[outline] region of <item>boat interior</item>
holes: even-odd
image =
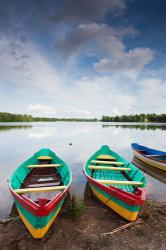
[[[127,192],[130,193],[134,193],[143,181],[145,177],[143,175],[137,168],[131,168],[131,164],[129,162],[126,166],[124,162],[118,162],[116,158],[112,157],[109,158],[109,155],[98,155],[96,159],[91,161],[90,165],[88,167],[91,171],[91,177],[101,182],[102,179],[102,181],[105,185],[110,186],[110,185]],[[109,184],[109,180],[111,180],[110,182]]]
[[[166,162],[166,155],[165,154],[161,155],[163,154],[157,154],[153,153],[152,155],[152,152],[147,151],[149,150],[138,150],[138,152],[140,152],[142,154],[151,158],[153,158],[160,161]]]
[[[22,183],[19,175],[19,171],[15,176],[16,176],[18,181],[21,182],[19,188],[15,189],[15,190],[19,195],[23,195],[27,197],[33,201],[40,204],[40,200],[43,199],[45,200],[45,203],[47,203],[51,200],[58,194],[64,190],[69,182],[70,176],[69,177],[69,172],[65,167],[64,169],[63,164],[55,164],[52,159],[48,159],[44,157],[40,157],[38,160],[36,165],[29,165],[25,168],[23,169],[27,171],[24,179]]]

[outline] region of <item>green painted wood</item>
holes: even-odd
[[[106,200],[111,200],[118,204],[119,205],[125,208],[130,211],[135,212],[139,211],[140,210],[140,206],[131,206],[120,200],[110,195],[106,192],[104,191],[92,184],[90,184],[92,187],[100,193],[108,199]]]
[[[31,213],[25,208],[19,204],[19,202],[15,200],[16,207],[19,209],[24,216],[29,222],[33,227],[37,228],[41,228],[45,227],[54,215],[59,208],[63,205],[64,199],[62,199],[62,200],[48,216],[35,216]]]
[[[52,151],[49,149],[42,149],[36,153],[30,158],[23,163],[14,171],[9,180],[9,186],[13,189],[19,189],[24,181],[24,180],[30,171],[32,171],[32,169],[27,167],[30,165],[35,165],[39,164],[40,160],[39,162],[38,157],[44,156],[48,156],[52,159],[51,163],[53,164],[57,164],[62,165],[58,168],[59,169],[54,171],[58,171],[62,179],[63,184],[66,186],[71,182],[72,176],[71,171],[68,165],[62,160]]]
[[[104,145],[96,152],[89,159],[86,164],[85,169],[86,174],[95,179],[108,180],[120,180],[127,181],[129,180],[137,182],[141,182],[144,184],[140,187],[146,187],[146,181],[145,177],[141,171],[132,164],[128,162],[123,158],[119,155],[113,151],[106,145]],[[96,161],[99,155],[110,155],[115,158],[117,162],[122,162],[124,168],[130,169],[130,171],[119,171],[113,170],[115,171],[109,171],[96,169],[96,170],[88,168],[90,167],[88,166],[92,166],[92,161],[95,165],[93,166],[97,167],[98,166]],[[112,184],[112,186],[114,186],[120,189],[130,193],[134,193],[135,188],[130,185]],[[111,160],[110,163],[111,165]]]

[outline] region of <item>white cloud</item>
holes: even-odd
[[[122,38],[126,36],[134,36],[138,34],[138,32],[134,27],[130,26],[118,28],[114,28],[103,23],[100,24],[96,23],[90,23],[86,24],[81,24],[74,28],[63,37],[59,40],[56,41],[55,46],[56,49],[61,49],[61,53],[63,53],[68,56],[77,55],[81,53],[84,54],[90,54],[88,53],[96,54],[96,51],[98,56],[100,56],[100,54],[105,55],[115,55],[124,52],[125,48],[125,46],[122,41]]]
[[[139,75],[141,71],[144,67],[146,65],[154,58],[154,54],[152,50],[148,48],[136,48],[127,52],[122,51],[119,53],[114,55],[111,59],[109,58],[104,58],[102,59],[98,62],[94,64],[95,69],[96,69],[103,72],[110,73],[117,73],[117,72],[128,77],[132,79],[134,79]]]
[[[116,74],[119,73],[132,79],[135,79],[140,73],[144,66],[148,64],[154,57],[154,51],[148,48],[135,48],[131,50],[127,51],[126,47],[123,41],[124,37],[128,36],[132,37],[138,35],[139,33],[135,28],[131,26],[116,28],[109,26],[104,23],[87,23],[85,24],[81,24],[74,28],[69,32],[62,38],[56,42],[55,47],[58,51],[59,49],[66,59],[67,57],[70,64],[79,60],[81,56],[97,56],[96,62],[94,64],[94,68],[98,71],[105,73],[112,73]]]
[[[118,115],[120,115],[120,113],[118,109],[117,108],[113,108],[112,110],[113,114]]]
[[[51,116],[51,117],[56,115],[57,112],[56,111],[54,107],[49,106],[40,104],[35,104],[37,105],[29,105],[28,110],[29,108],[29,113],[36,116]]]
[[[151,111],[152,112],[157,113],[155,112],[165,113],[166,108],[166,81],[165,81],[158,79],[152,78],[147,79],[141,80],[139,84],[140,90],[138,94],[140,95],[140,99],[139,103],[142,104],[144,111],[146,110],[146,109]]]
[[[12,41],[12,39],[4,36],[0,38],[0,51],[1,55],[0,66],[0,70],[1,82],[6,82],[12,86],[17,88],[17,92],[21,90],[27,91],[26,95],[32,93],[34,87],[40,91],[47,91],[50,87],[54,92],[60,91],[57,87],[59,82],[60,82],[60,78],[54,67],[53,67],[46,56],[41,53],[40,48],[29,42],[24,43],[19,40]]]
[[[166,93],[165,89],[166,83],[158,79],[144,79],[138,82],[134,78],[142,68],[153,56],[153,52],[148,49],[138,48],[129,52],[125,52],[125,48],[120,38],[120,33],[114,42],[119,41],[115,50],[107,44],[106,49],[108,56],[111,51],[113,60],[117,59],[122,68],[119,72],[115,65],[115,74],[107,76],[103,74],[98,75],[93,72],[93,74],[84,76],[77,79],[72,76],[76,69],[72,69],[69,76],[64,76],[68,69],[64,67],[64,73],[58,71],[56,66],[52,64],[46,56],[40,52],[40,48],[31,43],[22,43],[18,40],[13,43],[5,37],[0,40],[0,51],[1,55],[0,68],[1,83],[0,81],[0,95],[1,111],[26,113],[28,112],[35,116],[64,117],[100,117],[104,115],[126,114],[140,112],[152,112],[154,107],[154,112],[164,112],[165,102],[164,94]],[[129,77],[129,73],[134,76],[126,79],[123,74],[119,73],[124,71]],[[94,25],[94,30],[100,27]]]

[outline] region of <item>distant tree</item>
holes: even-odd
[[[158,115],[153,113],[154,114],[145,114],[141,113],[141,114],[128,115],[116,116],[102,116],[102,117],[101,121],[106,122],[111,122],[109,121],[116,122],[159,122],[166,123],[166,114],[162,114]]]

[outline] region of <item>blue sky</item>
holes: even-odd
[[[86,0],[40,0],[18,1],[0,0],[0,111],[31,114],[35,116],[62,117],[101,117],[101,115],[109,115],[139,113],[164,113],[166,104],[166,82],[165,78],[166,48],[166,2],[162,0]]]

